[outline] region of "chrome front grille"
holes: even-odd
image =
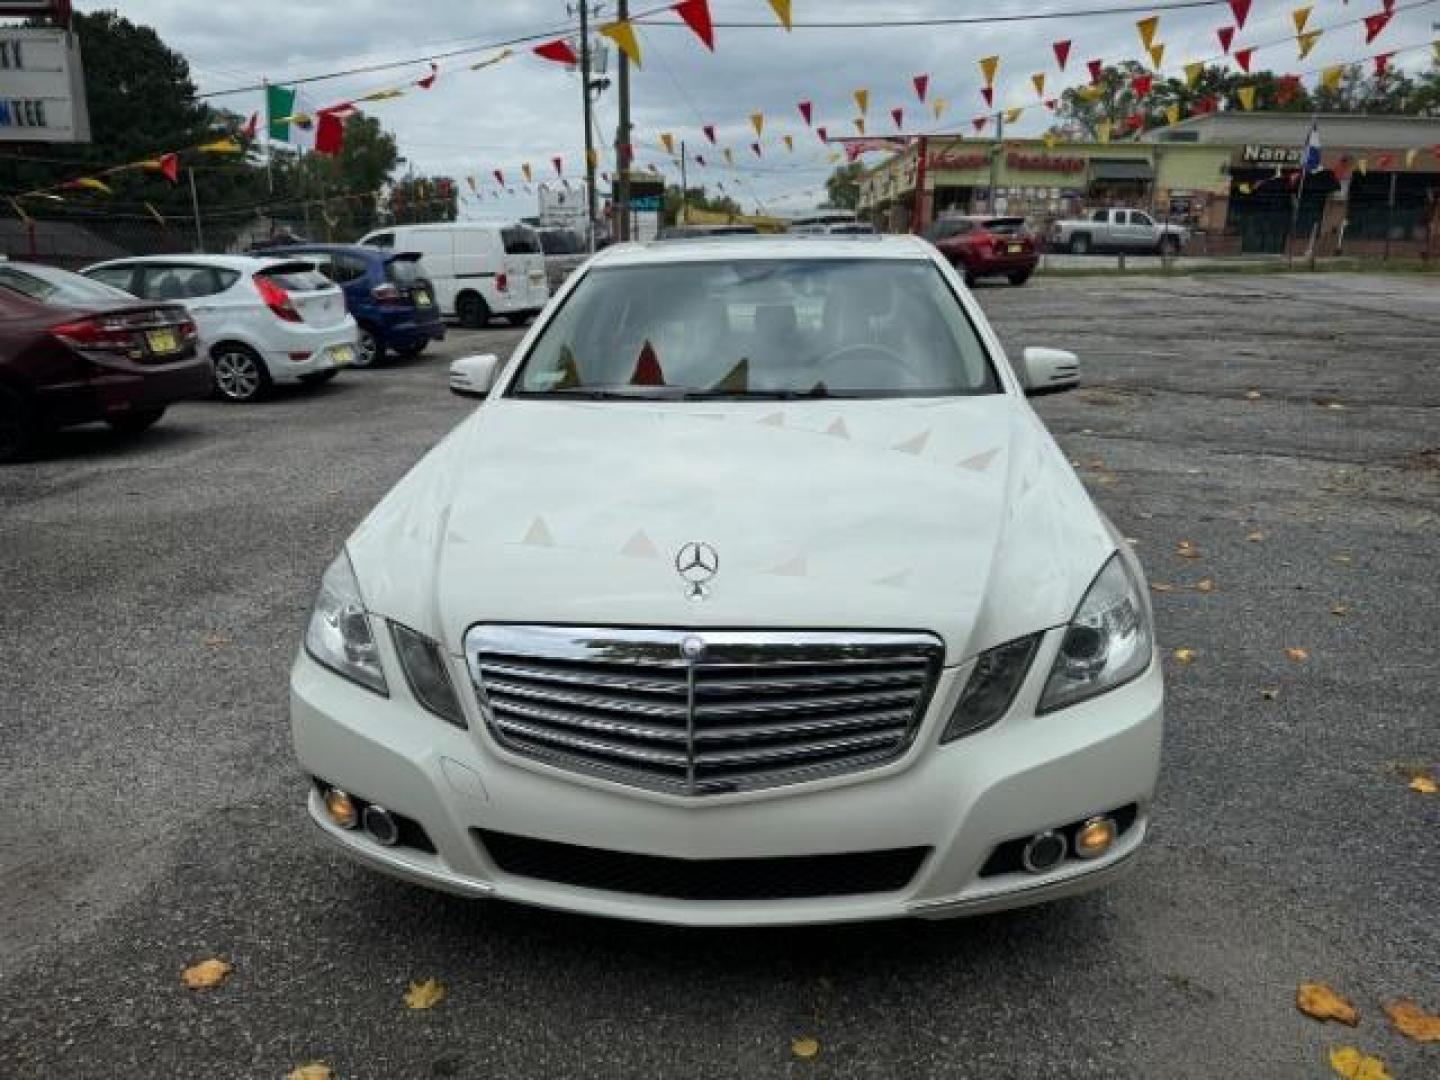
[[[874,767],[899,757],[911,743],[930,699],[943,657],[943,645],[934,635],[913,633],[685,631],[496,625],[472,627],[465,639],[466,659],[488,729],[499,744],[520,755],[637,786],[694,795],[756,789]]]

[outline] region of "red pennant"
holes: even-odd
[[[891,115],[897,130],[903,130],[903,108],[897,107],[891,110]]]
[[[1297,95],[1301,82],[1300,77],[1296,75],[1282,75],[1277,85],[1275,99],[1277,104],[1282,106],[1289,103]]]
[[[1249,47],[1235,51],[1233,58],[1238,66],[1246,73],[1250,72],[1250,67],[1252,58],[1256,50],[1255,47]]]
[[[1382,76],[1387,72],[1390,60],[1395,55],[1393,51],[1377,55],[1373,58],[1374,62],[1374,69],[1376,76]]]
[[[1093,59],[1087,62],[1087,67],[1089,71],[1091,83],[1096,85],[1101,81],[1104,63],[1103,59]]]
[[[926,99],[928,88],[929,76],[925,74],[913,76],[912,81],[918,100],[923,103]]]
[[[504,187],[505,183],[502,170],[498,169],[493,170],[493,176],[495,177],[497,185]]]
[[[701,128],[703,132],[712,145],[716,144],[715,126],[711,125],[706,125]]]
[[[1053,111],[1058,107],[1058,98],[1046,98],[1043,103],[1046,108]]]
[[[163,154],[159,160],[159,170],[166,179],[173,184],[178,183],[179,158],[175,152]]]
[[[1128,117],[1125,122],[1126,129],[1133,131],[1137,131],[1143,128],[1145,121],[1143,113],[1135,113]]]
[[[988,121],[988,117],[977,117],[972,120],[972,123],[974,129],[977,134],[983,131]]]
[[[758,142],[751,142],[751,149],[757,157],[763,156],[761,146]]]
[[[1063,40],[1052,43],[1052,47],[1060,70],[1064,70],[1068,61],[1072,44],[1071,40]]]
[[[259,112],[253,112],[242,131],[242,135],[247,139],[253,139],[257,136],[259,117]]]
[[[1149,74],[1143,74],[1132,77],[1131,88],[1137,97],[1143,97],[1149,94],[1153,85],[1153,77]]]
[[[579,64],[579,59],[570,45],[565,39],[557,39],[532,48],[534,53],[544,59],[555,62],[573,66]]]
[[[1199,99],[1191,106],[1190,111],[1191,115],[1204,115],[1215,111],[1217,107],[1217,102],[1214,95],[1208,95]]]
[[[714,34],[708,0],[682,0],[671,7],[701,40],[709,50],[714,51]]]
[[[1392,16],[1390,10],[1365,17],[1363,21],[1366,32],[1365,42],[1367,45],[1373,42],[1386,27]]]
[[[823,144],[828,142],[827,130],[824,126],[816,128],[816,133],[819,139]]]
[[[557,156],[552,158],[552,163],[556,173],[557,177],[562,176],[563,172],[563,162],[561,157]]]
[[[994,101],[994,91],[993,86],[985,86],[981,88],[980,92],[986,104],[993,107]]]
[[[430,89],[434,85],[438,75],[438,65],[432,61],[430,64],[431,72],[429,75],[416,81],[416,85],[423,89]]]
[[[638,357],[636,366],[629,381],[631,385],[642,386],[666,386],[663,373],[656,354],[648,338],[644,343]]]
[[[812,103],[809,101],[802,101],[798,103],[798,109],[807,126],[811,126],[812,122]]]
[[[1396,0],[1383,0],[1383,5],[1384,11],[1388,14],[1393,14],[1395,6]]]
[[[1252,0],[1229,0],[1229,4],[1235,19],[1236,29],[1242,29],[1250,11],[1252,4]]]
[[[1217,35],[1224,54],[1229,56],[1234,37],[1236,31],[1234,27],[1223,27],[1217,30]]]

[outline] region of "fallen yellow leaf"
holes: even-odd
[[[1149,583],[1149,588],[1156,593],[1167,593],[1175,591],[1175,587],[1167,583],[1153,581]]]
[[[1188,648],[1178,648],[1174,650],[1172,655],[1177,662],[1183,664],[1188,664],[1192,662],[1198,654],[1194,649]]]
[[[208,634],[203,640],[203,644],[208,647],[216,647],[231,644],[232,639],[224,634]]]
[[[1332,557],[1332,561],[1343,564],[1348,564],[1352,562],[1352,557],[1347,554],[1338,554]]]
[[[1279,688],[1262,688],[1259,692],[1263,700],[1275,700],[1278,698]]]
[[[313,1062],[298,1066],[287,1075],[287,1080],[333,1080],[334,1073],[330,1066],[322,1062]]]
[[[1177,553],[1180,557],[1193,559],[1201,557],[1201,553],[1190,540],[1181,540],[1177,547]]]
[[[1412,1001],[1401,999],[1384,1005],[1384,1009],[1396,1030],[1413,1040],[1421,1043],[1440,1042],[1440,1015],[1430,1015]]]
[[[1206,578],[1197,582],[1194,589],[1199,592],[1206,593],[1213,592],[1215,587],[1212,579]]]
[[[1296,1005],[1301,1012],[1317,1020],[1333,1020],[1352,1027],[1358,1023],[1359,1015],[1355,1007],[1324,983],[1307,982],[1299,984],[1296,995]]]
[[[410,1010],[423,1010],[432,1008],[445,999],[447,992],[445,986],[437,979],[432,978],[419,982],[411,982],[409,988],[404,996],[404,1003]]]
[[[1363,1054],[1356,1048],[1349,1046],[1338,1046],[1330,1051],[1329,1060],[1333,1070],[1346,1080],[1392,1080],[1391,1076],[1385,1069],[1383,1062],[1377,1058]]]
[[[1349,610],[1348,605],[1338,603],[1332,606],[1331,611],[1332,615],[1339,616],[1344,616],[1348,614]]]
[[[1304,662],[1308,660],[1309,656],[1308,650],[1304,648],[1294,647],[1285,648],[1285,653],[1289,659],[1295,662]]]
[[[792,1053],[797,1057],[804,1059],[812,1059],[818,1055],[820,1047],[817,1040],[808,1036],[794,1038],[791,1045]]]
[[[1249,390],[1244,395],[1247,400],[1257,400],[1261,398],[1261,393],[1256,390]]]
[[[1346,407],[1344,404],[1338,401],[1330,401],[1325,403],[1325,408],[1335,411],[1343,411]]]
[[[1249,533],[1246,538],[1249,542],[1258,542],[1265,539],[1265,532],[1258,530]]]
[[[233,969],[230,963],[211,957],[183,970],[181,977],[183,982],[189,989],[203,989],[215,987],[223,983]]]
[[[1422,773],[1414,775],[1408,785],[1408,789],[1423,794],[1433,794],[1440,793],[1440,786],[1435,779],[1428,775]]]

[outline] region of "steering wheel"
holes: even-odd
[[[899,353],[883,345],[862,342],[839,347],[822,357],[819,362],[822,373],[838,360],[854,355],[861,356],[871,355],[883,363],[899,370],[912,381],[917,381],[918,375]]]

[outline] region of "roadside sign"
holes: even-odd
[[[81,143],[90,141],[90,127],[78,38],[70,31],[54,28],[0,27],[0,143]]]

